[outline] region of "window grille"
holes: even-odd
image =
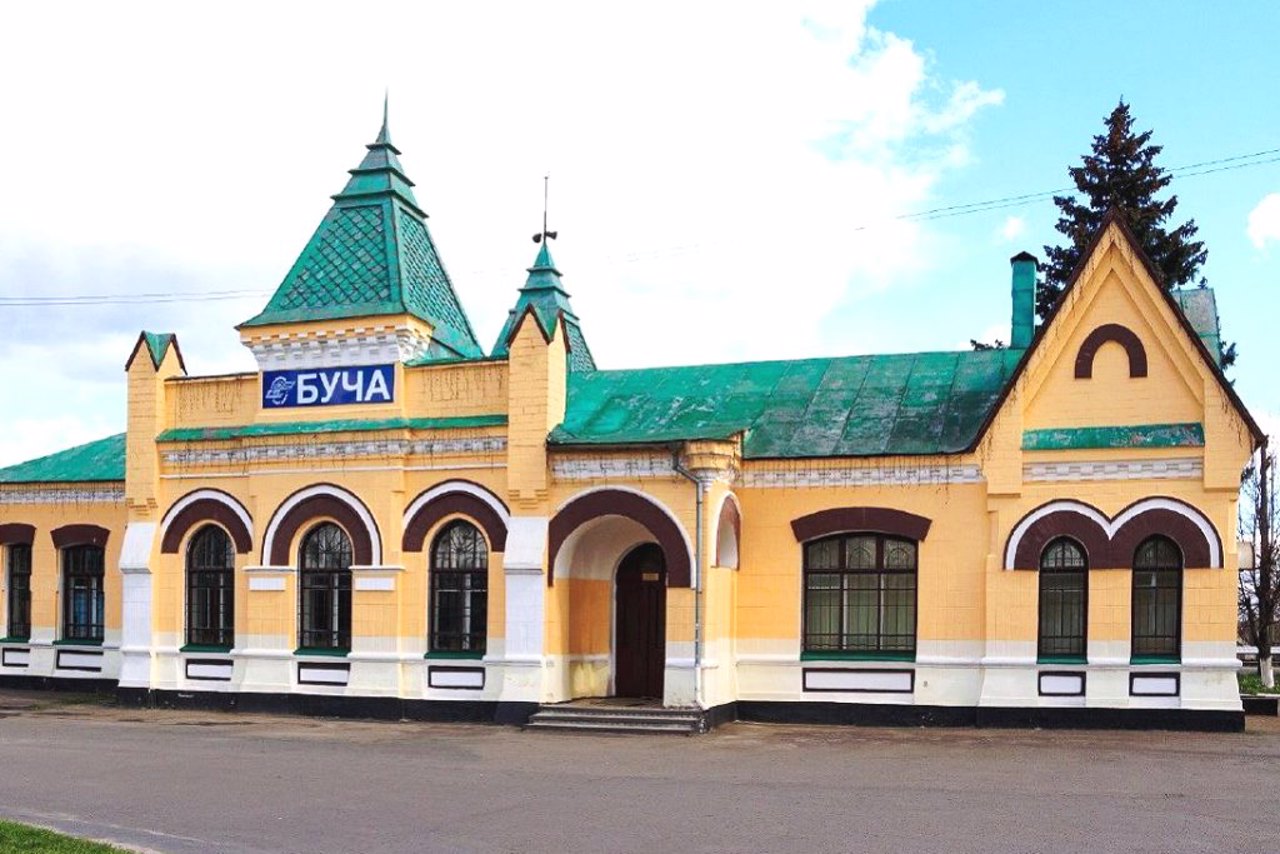
[[[1059,539],[1050,543],[1042,554],[1039,578],[1039,630],[1038,654],[1040,658],[1077,659],[1083,662],[1087,657],[1086,639],[1087,625],[1087,562],[1082,548],[1071,539]]]
[[[31,546],[27,544],[13,544],[8,547],[8,617],[7,636],[14,639],[29,639],[31,628],[30,622],[31,602]]]
[[[234,642],[234,552],[230,538],[224,530],[214,525],[208,525],[199,530],[190,543],[187,554],[187,643],[193,645],[231,647]]]
[[[300,646],[306,649],[342,651],[350,650],[351,634],[352,545],[346,533],[335,524],[326,522],[317,526],[306,535],[301,548],[300,573]]]
[[[63,640],[99,643],[104,639],[104,553],[100,547],[89,545],[70,546],[62,550],[63,574]]]
[[[1131,653],[1133,657],[1177,660],[1180,654],[1182,579],[1183,562],[1181,552],[1171,539],[1155,536],[1141,542],[1135,553],[1133,570],[1132,615],[1132,642]]]
[[[484,653],[486,646],[488,562],[488,546],[480,531],[472,524],[459,520],[448,524],[435,539],[431,552],[430,581],[430,627],[429,650],[435,652],[463,652]]]
[[[804,648],[806,652],[844,652],[900,656],[914,654],[916,638],[917,549],[915,542],[874,534],[858,534],[832,537],[806,544],[804,555],[805,597],[804,620]]]

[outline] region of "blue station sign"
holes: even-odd
[[[355,404],[390,403],[394,397],[394,365],[387,364],[366,366],[267,371],[262,372],[262,407],[269,408],[323,406]]]

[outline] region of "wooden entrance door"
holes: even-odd
[[[666,566],[662,550],[657,544],[645,544],[634,549],[625,556],[618,569],[615,588],[615,645],[616,662],[615,695],[625,697],[662,698],[665,655]]]

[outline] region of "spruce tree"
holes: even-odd
[[[1091,153],[1084,156],[1082,165],[1068,169],[1079,196],[1054,196],[1060,215],[1056,228],[1068,240],[1064,246],[1045,246],[1044,280],[1037,291],[1036,310],[1042,321],[1052,309],[1087,245],[1111,208],[1119,209],[1161,277],[1160,286],[1169,289],[1194,282],[1208,254],[1202,242],[1195,240],[1198,229],[1193,219],[1170,229],[1168,225],[1178,203],[1174,194],[1163,200],[1156,198],[1172,179],[1155,161],[1163,147],[1151,143],[1151,130],[1135,134],[1129,106],[1122,99],[1105,121],[1105,132],[1094,137]]]

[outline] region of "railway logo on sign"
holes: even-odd
[[[262,373],[262,404],[264,408],[300,407],[357,404],[390,403],[394,397],[394,365],[383,365],[296,370],[266,371]]]

